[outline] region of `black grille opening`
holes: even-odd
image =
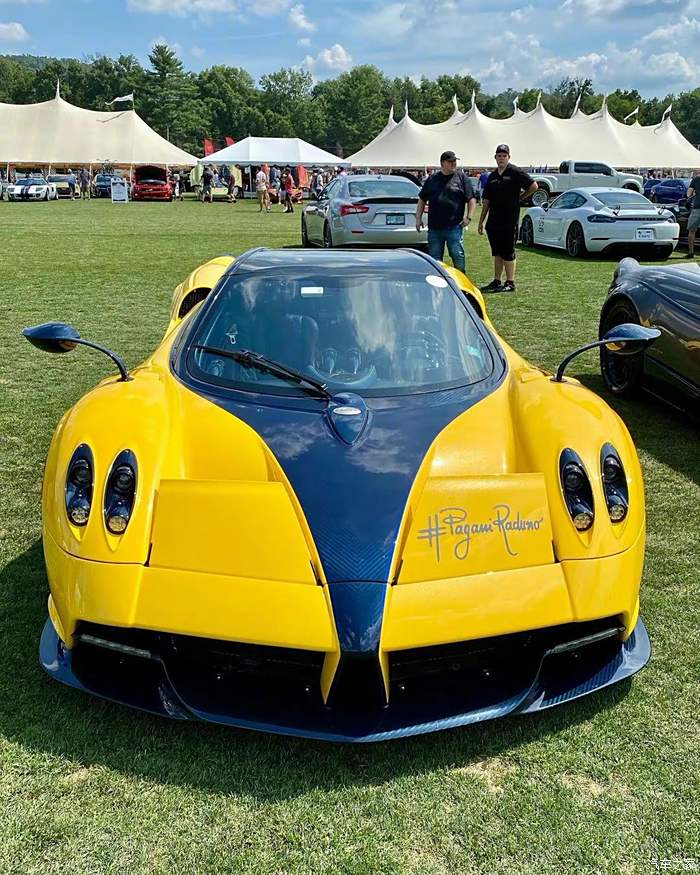
[[[211,290],[206,288],[200,288],[194,290],[187,294],[181,303],[178,314],[179,318],[183,317],[194,308],[197,304],[206,299],[206,298]]]

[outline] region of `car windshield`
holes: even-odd
[[[16,181],[17,185],[25,186],[36,185],[45,185],[46,183],[45,179],[38,177],[32,177],[28,178],[22,178]]]
[[[476,383],[490,376],[495,366],[491,351],[477,325],[474,313],[445,280],[426,264],[427,276],[410,271],[379,272],[373,269],[334,272],[271,269],[231,274],[217,294],[217,298],[191,336],[187,363],[192,375],[208,382],[255,392],[286,394],[304,392],[280,377],[216,353],[216,349],[230,351],[251,350],[327,385],[332,392],[352,391],[369,396],[395,395]]]
[[[408,198],[417,199],[420,189],[410,180],[400,178],[396,179],[374,179],[349,182],[349,195],[353,198],[380,198],[384,197],[393,198]]]
[[[48,181],[52,183],[56,183],[67,182],[68,178],[67,176],[56,175],[48,177]]]
[[[642,195],[635,192],[620,189],[619,191],[611,192],[598,192],[593,195],[594,198],[606,206],[612,208],[617,207],[638,209],[652,211],[656,211],[656,206]]]
[[[97,175],[95,179],[95,183],[106,184],[111,184],[112,177],[107,175]]]

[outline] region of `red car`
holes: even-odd
[[[164,168],[153,166],[141,166],[134,169],[134,181],[131,191],[131,197],[134,201],[139,200],[144,201],[148,200],[173,201],[173,190],[167,178],[167,173]]]

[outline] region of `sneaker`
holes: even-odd
[[[483,292],[495,292],[503,290],[503,285],[500,280],[494,279],[489,284],[481,286],[480,289]]]
[[[692,252],[688,252],[687,254],[686,252],[685,258],[690,258],[690,259],[694,258],[694,253]]]
[[[502,287],[502,291],[507,292],[516,292],[516,287],[514,281],[506,281]]]

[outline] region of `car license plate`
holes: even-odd
[[[405,214],[386,214],[386,225],[405,225]]]
[[[642,228],[640,229],[636,229],[635,236],[638,241],[654,240],[655,238],[654,229],[646,229]]]

